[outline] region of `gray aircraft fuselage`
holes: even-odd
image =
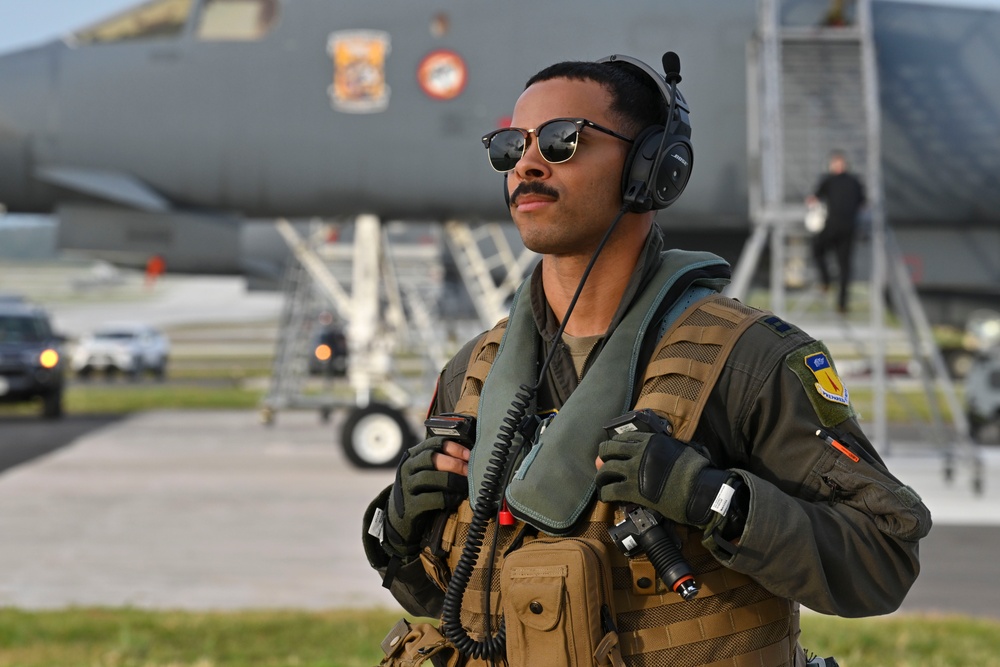
[[[514,0],[493,6],[458,0],[384,0],[377,2],[279,1],[276,21],[258,40],[208,41],[196,36],[196,15],[208,0],[196,0],[186,27],[175,36],[94,44],[58,41],[0,57],[0,202],[13,212],[52,212],[72,205],[107,206],[169,216],[221,214],[236,217],[340,217],[364,212],[401,220],[505,219],[501,177],[489,168],[479,137],[506,122],[525,81],[541,67],[560,60],[593,60],[616,52],[638,57],[658,69],[663,51],[674,50],[681,58],[682,91],[691,108],[695,160],[692,178],[680,201],[657,218],[669,232],[745,236],[749,228],[747,146],[747,46],[756,28],[756,4],[745,0],[633,0],[626,2],[543,3]],[[973,250],[1000,255],[1000,91],[1000,12],[882,1],[873,4],[881,97],[884,184],[889,222],[899,228],[927,231],[925,267],[934,266],[934,234],[959,230],[984,234]],[[333,80],[346,72],[329,50],[334,40],[355,31],[371,31],[387,41],[373,68],[384,84],[365,110],[343,110],[359,100],[337,99]],[[457,95],[443,99],[422,87],[422,63],[441,53],[464,64],[466,78]],[[828,3],[819,0],[784,3],[786,23],[814,24]],[[1000,270],[979,262],[975,281],[1000,294]],[[457,76],[455,68],[441,72],[446,84]],[[788,199],[798,201],[808,192],[791,191]]]
[[[281,4],[277,22],[259,42],[201,42],[189,32],[179,37],[78,46],[58,42],[0,58],[0,200],[12,211],[51,211],[68,193],[34,178],[39,166],[82,167],[132,175],[178,208],[233,210],[247,216],[332,216],[370,211],[388,219],[504,218],[500,176],[489,169],[479,137],[503,122],[528,77],[546,64],[564,59],[592,59],[623,51],[659,66],[660,55],[668,48],[680,53],[685,80],[681,87],[693,107],[697,173],[676,211],[720,224],[745,224],[745,70],[737,55],[744,50],[756,9],[744,0],[716,1],[708,12],[700,2],[633,2],[625,12],[615,3],[580,4],[511,2],[495,13],[469,2],[332,3],[327,0],[294,0]],[[384,64],[389,103],[383,111],[355,114],[334,109],[329,93],[335,67],[327,46],[332,32],[379,29],[391,40]],[[426,55],[442,48],[457,53],[466,62],[467,80],[461,94],[451,100],[435,99],[421,90],[416,69]],[[430,24],[440,12],[448,15],[448,34],[434,37]],[[720,58],[733,61],[734,67],[719,67]]]

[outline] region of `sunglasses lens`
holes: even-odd
[[[521,132],[514,130],[502,130],[494,134],[489,143],[488,152],[491,165],[496,171],[503,172],[512,170],[523,155],[525,148],[525,139]]]
[[[574,155],[577,145],[579,132],[575,123],[568,121],[559,120],[546,124],[540,128],[537,134],[540,152],[549,163],[561,163],[567,161]]]

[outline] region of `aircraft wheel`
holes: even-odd
[[[396,466],[404,451],[415,443],[415,437],[402,412],[385,404],[373,403],[364,408],[356,408],[351,411],[344,423],[341,433],[341,442],[348,459],[359,468],[390,468]]]

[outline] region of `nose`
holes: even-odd
[[[519,179],[543,178],[550,173],[551,165],[541,155],[536,136],[532,135],[528,143],[522,156],[515,165],[514,172]]]
[[[46,130],[54,112],[52,91],[54,44],[0,56],[0,205],[13,212],[44,212],[49,209],[38,197],[39,186],[33,177],[35,147],[46,138]]]

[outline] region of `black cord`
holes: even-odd
[[[554,343],[551,347],[545,359],[539,372],[539,376],[534,389],[537,393],[543,383],[546,371],[552,360],[570,317],[581,294],[587,280],[599,256],[617,225],[628,209],[627,205],[623,203],[621,208],[605,233],[590,259],[582,275],[579,283],[554,338]]]

